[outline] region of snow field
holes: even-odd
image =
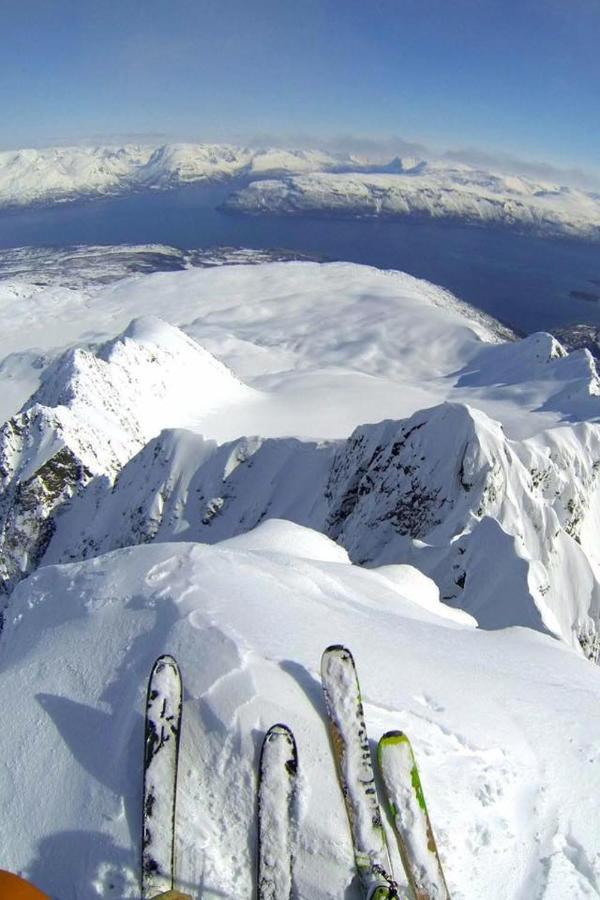
[[[598,395],[595,368],[584,351],[565,356],[549,334],[504,344],[506,333],[441,290],[407,276],[345,264],[288,263],[135,276],[112,285],[66,289],[0,281],[2,411],[18,417],[2,430],[3,565],[10,552],[30,575],[11,593],[0,638],[0,681],[7,727],[0,735],[0,796],[8,823],[2,865],[28,875],[60,900],[139,897],[144,707],[148,674],[157,655],[171,652],[180,663],[185,687],[176,851],[178,887],[204,897],[248,898],[255,876],[257,767],[263,735],[274,722],[287,721],[298,739],[297,855],[294,874],[298,897],[308,900],[361,896],[327,732],[319,670],[322,649],[333,643],[350,646],[357,663],[371,748],[383,732],[401,728],[412,740],[453,900],[578,900],[600,894],[599,828],[595,801],[600,785],[599,672],[578,650],[584,633],[593,656],[600,599],[597,545]],[[84,460],[91,478],[71,463]],[[391,854],[396,843],[385,820]]]
[[[167,650],[180,661],[185,687],[178,807],[177,873],[179,885],[208,896],[249,897],[255,853],[256,776],[261,738],[272,722],[286,720],[297,736],[300,762],[298,844],[295,878],[300,898],[359,897],[345,810],[334,773],[317,667],[324,646],[338,639],[351,645],[360,671],[368,732],[374,742],[385,729],[400,728],[411,735],[453,898],[549,896],[567,883],[574,898],[596,891],[598,830],[595,815],[600,739],[596,718],[599,671],[553,639],[525,630],[485,632],[435,617],[404,597],[401,588],[357,567],[269,552],[180,544],[130,548],[70,566],[42,568],[16,590],[3,636],[2,686],[13,734],[4,744],[3,804],[13,827],[5,845],[6,865],[27,873],[60,898],[135,897],[140,826],[142,725],[146,679],[155,657]],[[38,807],[36,784],[47,784],[45,807]],[[571,772],[578,772],[575,795]],[[54,777],[46,776],[49,757]]]

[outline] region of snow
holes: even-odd
[[[559,235],[594,240],[600,239],[600,200],[597,195],[574,189],[461,166],[453,167],[434,162],[420,164],[394,173],[336,172],[315,172],[283,178],[255,181],[230,196],[224,205],[228,211],[265,215],[287,215],[373,217],[393,217],[416,216],[431,218],[452,218],[472,224],[514,227],[543,235]]]
[[[20,256],[0,284],[0,463],[0,532],[4,627],[0,635],[0,684],[7,727],[0,732],[0,793],[7,822],[2,866],[22,872],[60,900],[139,897],[144,709],[147,679],[156,657],[169,652],[181,666],[184,690],[176,859],[177,887],[195,896],[248,898],[255,875],[257,767],[263,736],[276,721],[289,724],[298,742],[296,893],[307,900],[360,896],[346,816],[326,728],[318,662],[326,645],[344,644],[356,659],[369,738],[401,728],[414,746],[453,899],[583,898],[600,894],[600,827],[594,804],[600,787],[599,667],[600,571],[599,551],[600,398],[595,362],[584,349],[568,354],[550,334],[535,334],[521,341],[444,290],[406,275],[345,263],[277,262],[182,269],[150,274],[107,248],[107,280],[102,279],[103,253],[97,247],[87,265],[45,256],[42,284]],[[395,877],[403,880],[389,821],[385,821]]]
[[[241,148],[225,144],[178,143],[157,146],[129,144],[122,146],[80,146],[27,149],[0,152],[0,206],[63,202],[77,198],[119,194],[142,189],[162,189],[193,182],[219,181],[252,174],[261,176],[316,171],[359,169],[365,165],[352,157],[332,155],[321,151]]]
[[[507,332],[443,290],[408,276],[349,264],[277,263],[254,266],[226,266],[137,276],[60,294],[56,283],[30,293],[31,319],[5,318],[15,394],[19,360],[31,366],[21,388],[25,396],[34,375],[41,386],[0,432],[4,495],[0,500],[3,558],[1,573],[5,591],[41,563],[67,562],[143,541],[195,540],[212,543],[240,535],[272,519],[284,519],[334,539],[353,562],[371,566],[412,564],[435,581],[440,594],[426,602],[432,610],[442,601],[488,629],[522,625],[552,633],[594,656],[600,604],[600,561],[593,536],[598,526],[598,381],[593,360],[585,350],[568,355],[550,335],[538,334],[517,342],[503,340]],[[53,342],[83,340],[86,345],[62,352]],[[502,562],[490,576],[487,558],[491,547]],[[62,310],[60,335],[53,321],[57,308]],[[173,325],[156,318],[167,313]],[[47,360],[34,369],[32,359]]]
[[[599,829],[596,807],[600,734],[597,713],[599,670],[557,641],[524,628],[489,632],[448,622],[414,604],[405,590],[360,567],[194,544],[159,544],[124,549],[83,563],[41,569],[15,590],[2,637],[1,685],[7,728],[2,738],[4,816],[12,825],[3,842],[4,866],[26,872],[49,892],[62,898],[138,897],[143,714],[147,678],[155,658],[165,651],[179,659],[185,687],[178,804],[177,874],[179,886],[207,897],[247,898],[254,869],[256,764],[263,735],[271,724],[285,720],[297,735],[299,759],[299,841],[295,875],[299,898],[358,897],[348,826],[324,722],[318,663],[325,645],[339,640],[351,646],[358,666],[370,739],[399,727],[412,737],[452,897],[477,899],[546,896],[588,897],[597,891]],[[44,804],[39,804],[39,785],[44,783]]]

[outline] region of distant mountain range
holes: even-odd
[[[384,173],[362,172],[344,173],[322,172],[254,182],[229,197],[223,208],[233,212],[261,215],[316,216],[378,218],[402,218],[449,219],[476,225],[509,227],[541,235],[573,237],[600,241],[600,198],[596,195],[559,185],[537,182],[521,177],[488,172],[466,166],[406,160],[401,171]]]
[[[543,235],[600,240],[600,195],[556,184],[449,162],[397,157],[384,164],[349,155],[336,155],[317,150],[256,149],[206,144],[169,144],[157,147],[132,145],[117,147],[65,147],[0,152],[0,207],[61,203],[75,199],[127,194],[135,191],[157,189],[164,190],[186,184],[244,179],[244,187],[233,192],[222,207],[228,212],[261,215],[448,219],[483,226],[504,226]]]
[[[252,179],[319,171],[341,171],[388,170],[351,156],[336,156],[320,151],[267,149],[259,150],[221,145],[181,143],[155,147],[138,145],[87,147],[60,147],[0,152],[0,206],[63,202],[82,196],[101,196],[121,194],[142,189],[162,189],[195,182],[218,181],[241,177]]]

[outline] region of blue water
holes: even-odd
[[[524,333],[584,322],[600,325],[600,302],[571,297],[572,290],[600,297],[600,246],[582,242],[522,236],[509,231],[465,226],[452,223],[407,221],[343,220],[233,216],[216,208],[234,187],[231,182],[226,185],[191,186],[167,192],[154,191],[123,197],[0,213],[0,247],[157,242],[187,248],[219,246],[242,246],[260,249],[277,248],[402,270],[445,286],[465,300]]]

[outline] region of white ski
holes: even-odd
[[[286,725],[276,724],[269,729],[263,740],[260,761],[258,795],[258,871],[257,888],[258,900],[289,900],[292,894],[293,874],[293,842],[292,809],[295,793],[298,761],[296,744],[292,732]]]
[[[398,896],[396,884],[393,880],[387,843],[377,796],[370,750],[356,670],[351,651],[340,645],[332,645],[323,652],[321,671],[333,751],[339,782],[344,798],[349,821],[357,869],[364,888],[367,900],[385,900]]]
[[[182,690],[181,677],[176,661],[170,656],[164,655],[156,660],[149,679],[145,723],[144,781],[141,879],[143,900],[148,900],[173,889],[175,812],[179,743],[181,724]]]
[[[402,731],[391,731],[383,735],[378,744],[378,760],[387,796],[390,814],[392,818],[405,871],[416,900],[451,900],[449,895],[426,805],[416,761],[409,739]]]

